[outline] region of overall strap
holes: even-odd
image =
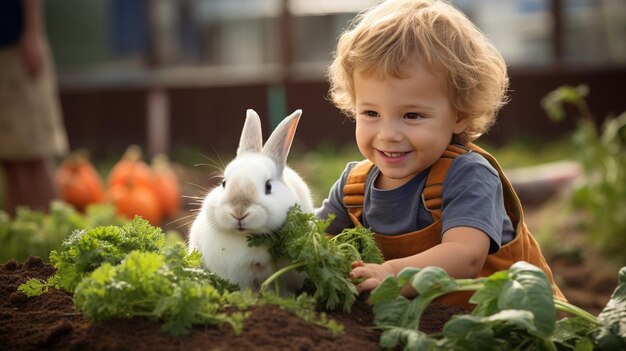
[[[364,200],[365,184],[367,177],[374,165],[372,162],[366,159],[357,164],[350,172],[347,178],[343,191],[344,191],[344,195],[343,199],[344,205],[347,209],[351,219],[356,226],[360,225],[360,218],[362,213]]]
[[[455,158],[470,151],[468,148],[458,145],[448,145],[448,146],[438,161],[436,161],[431,168],[427,177],[425,186],[421,196],[423,205],[431,214],[435,221],[440,220],[441,216],[442,202],[442,187],[445,177]]]
[[[471,151],[467,148],[459,145],[449,145],[444,152],[439,160],[432,166],[427,178],[425,187],[422,196],[422,200],[425,207],[432,215],[435,221],[439,220],[441,216],[442,194],[442,186],[444,178],[454,159],[460,155]],[[373,163],[368,160],[364,160],[355,166],[348,175],[346,183],[344,187],[344,196],[343,201],[354,224],[359,225],[364,200],[365,184],[368,175],[373,167]]]

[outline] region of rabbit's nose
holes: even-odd
[[[232,213],[231,211],[231,216],[235,219],[239,221],[239,222],[247,217],[248,217],[249,213],[247,212],[242,214],[238,213]]]
[[[241,214],[231,213],[231,215],[237,222],[237,228],[235,228],[239,231],[244,231],[245,229],[245,227],[242,222],[248,215],[249,213],[245,212],[247,213]]]

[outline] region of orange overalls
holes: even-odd
[[[488,276],[495,272],[508,269],[515,261],[526,261],[540,268],[545,272],[552,284],[554,297],[567,301],[555,282],[550,269],[537,243],[524,222],[522,209],[520,201],[511,184],[504,174],[502,169],[493,156],[477,146],[471,143],[464,147],[457,145],[449,145],[441,157],[430,169],[422,195],[422,200],[425,207],[433,215],[434,223],[427,227],[414,232],[393,236],[375,234],[376,241],[386,260],[414,255],[429,249],[441,243],[442,234],[441,229],[442,184],[449,168],[456,157],[471,151],[477,152],[488,160],[493,167],[498,171],[503,187],[505,209],[516,231],[516,236],[512,241],[501,247],[499,251],[488,256],[478,277]],[[347,208],[350,218],[355,225],[360,225],[360,220],[364,198],[365,182],[368,174],[374,165],[370,161],[364,160],[351,170],[344,188],[344,204]],[[460,306],[470,310],[475,306],[467,302],[473,292],[460,292],[441,297],[436,301],[454,306]]]

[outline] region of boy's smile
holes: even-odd
[[[402,185],[433,164],[441,155],[451,140],[453,135],[463,131],[467,123],[451,105],[445,90],[445,82],[441,76],[426,69],[423,65],[416,64],[405,69],[406,76],[402,78],[388,77],[382,78],[376,74],[365,74],[357,71],[354,76],[354,84],[356,99],[356,138],[359,149],[364,156],[371,161],[380,169],[381,173],[376,181],[376,188],[389,189]]]

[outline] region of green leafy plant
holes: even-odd
[[[475,350],[493,349],[498,350],[525,350],[590,349],[613,350],[626,348],[626,267],[621,269],[619,275],[619,285],[604,311],[597,318],[582,309],[553,297],[551,285],[545,274],[538,268],[525,262],[517,262],[506,271],[497,272],[488,277],[473,279],[452,279],[439,267],[406,268],[396,276],[387,277],[371,294],[371,300],[374,305],[375,325],[383,330],[380,343],[383,348],[392,348],[402,345],[405,350],[448,350],[452,349]],[[441,333],[428,335],[418,330],[421,316],[428,305],[437,297],[457,291],[475,291],[470,301],[477,305],[472,314],[454,316],[444,327]],[[410,300],[400,295],[400,290],[408,283],[420,293],[417,298]],[[556,321],[556,309],[573,315],[573,317]],[[588,344],[589,348],[578,348]]]
[[[84,214],[79,212],[70,205],[59,201],[51,202],[48,214],[38,211],[31,210],[25,207],[18,208],[16,215],[12,220],[5,212],[0,211],[0,262],[4,262],[10,259],[21,261],[25,260],[30,256],[39,256],[46,260],[51,251],[60,249],[64,239],[68,237],[74,230],[79,229],[93,228],[104,225],[121,225],[128,221],[116,215],[114,206],[102,204],[88,206]]]
[[[577,121],[577,128],[572,138],[575,150],[572,154],[580,161],[585,173],[585,177],[583,181],[573,194],[573,205],[578,208],[584,208],[590,215],[590,220],[586,221],[587,230],[593,242],[615,257],[624,259],[622,254],[626,248],[626,215],[626,181],[626,112],[616,117],[608,116],[599,131],[585,100],[588,90],[586,86],[582,85],[577,87],[565,86],[559,88],[550,93],[541,101],[549,117],[558,122],[565,118],[565,112],[564,105],[571,104],[576,107],[580,116]]]
[[[288,213],[287,220],[279,232],[271,235],[255,236],[248,237],[248,245],[253,246],[266,245],[275,263],[282,259],[286,259],[293,263],[277,271],[260,286],[262,292],[281,275],[290,270],[295,269],[306,272],[305,286],[310,286],[315,299],[331,311],[339,307],[347,311],[356,300],[358,293],[353,283],[349,280],[348,275],[351,269],[351,262],[358,260],[379,263],[383,261],[382,255],[375,243],[372,232],[365,228],[359,227],[347,230],[331,238],[326,234],[326,230],[332,219],[320,220],[313,214],[301,212],[298,207],[292,207]]]
[[[61,288],[72,292],[76,306],[91,320],[98,321],[114,318],[144,317],[162,322],[164,329],[175,335],[187,334],[193,324],[231,325],[236,333],[241,333],[244,319],[248,314],[245,310],[253,305],[268,304],[276,305],[307,321],[327,328],[334,333],[341,333],[343,327],[315,309],[317,305],[314,297],[304,293],[296,297],[282,297],[269,293],[261,295],[248,291],[240,291],[238,286],[202,269],[200,252],[195,251],[188,253],[185,245],[181,241],[168,242],[160,228],[151,226],[146,220],[136,217],[133,221],[122,226],[102,226],[86,230],[76,230],[63,244],[62,250],[50,252],[51,262],[58,271],[47,280],[31,279],[17,288],[28,296],[36,296],[46,292],[51,288]]]
[[[140,316],[161,321],[164,329],[175,335],[186,334],[194,323],[220,325],[226,323],[232,326],[236,334],[241,332],[246,314],[238,310],[251,306],[257,300],[251,295],[237,292],[233,293],[229,292],[230,285],[202,269],[189,267],[186,260],[186,249],[181,243],[167,248],[164,253],[132,251],[117,265],[105,262],[79,283],[74,292],[75,305],[91,320],[98,321],[112,318]],[[238,308],[232,313],[222,312],[224,308],[231,306]]]
[[[51,264],[57,269],[56,273],[48,279],[47,285],[56,288],[60,288],[73,292],[80,281],[104,263],[108,263],[114,265],[120,263],[130,252],[135,250],[151,252],[157,252],[165,246],[165,238],[160,228],[151,226],[148,222],[137,216],[133,221],[122,226],[101,226],[89,229],[75,230],[62,244],[62,249],[58,251],[54,250],[50,253]],[[34,289],[29,294],[35,293]]]

